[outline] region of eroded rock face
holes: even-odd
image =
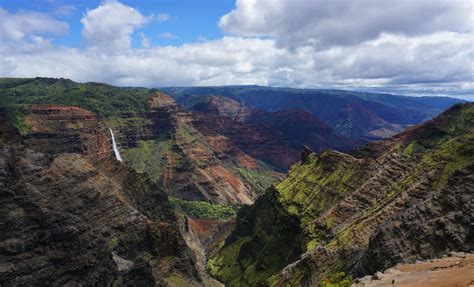
[[[25,117],[25,122],[29,129],[25,136],[26,143],[35,150],[52,154],[60,154],[66,152],[80,153],[94,159],[107,158],[112,153],[110,134],[107,128],[112,128],[117,143],[127,164],[140,173],[147,173],[153,181],[165,187],[165,191],[174,196],[189,200],[203,200],[216,203],[233,204],[250,204],[276,179],[280,178],[281,174],[274,171],[284,171],[299,158],[299,151],[305,141],[312,143],[312,148],[317,151],[334,146],[348,147],[353,146],[351,142],[345,142],[311,114],[300,111],[286,111],[271,113],[255,110],[230,99],[221,97],[209,97],[207,101],[196,105],[191,112],[183,111],[172,98],[167,95],[158,92],[149,98],[147,111],[140,114],[123,112],[117,115],[101,118],[86,110],[75,107],[55,105],[35,105],[28,110]]]
[[[454,107],[430,122],[385,141],[373,143],[351,154],[329,151],[319,154],[304,154],[305,161],[291,167],[289,176],[257,201],[253,207],[239,214],[235,231],[228,238],[222,250],[213,255],[208,263],[208,269],[225,282],[232,284],[240,281],[253,286],[264,282],[278,286],[314,286],[340,272],[357,277],[367,275],[392,266],[397,263],[438,257],[451,251],[472,252],[473,248],[471,223],[473,219],[470,210],[474,186],[474,104],[467,104]],[[262,224],[263,218],[274,216],[274,222],[285,222],[295,227],[292,236],[301,240],[287,241],[285,248],[279,245],[288,233]],[[271,258],[296,248],[303,250],[298,259],[286,258],[285,267],[277,271],[278,267]]]
[[[229,86],[225,87],[197,87],[165,88],[164,91],[176,96],[183,105],[195,101],[197,97],[205,97],[209,95],[218,95],[234,99],[246,105],[270,112],[292,109],[308,111],[345,137],[362,140],[373,140],[388,137],[400,132],[409,126],[421,123],[433,117],[460,100],[439,97],[433,98],[428,97],[418,98],[383,94],[361,93],[352,91],[307,89],[295,89],[253,86]]]
[[[298,161],[302,147],[306,144],[317,153],[330,148],[340,150],[347,151],[363,143],[362,142],[345,138],[339,135],[310,113],[302,110],[286,110],[274,112],[268,112],[247,107],[229,98],[214,96],[204,97],[201,102],[193,106],[191,110],[195,113],[193,124],[203,134],[209,136],[223,135],[228,138],[240,149],[252,157],[263,161],[273,166],[280,171],[287,171],[292,164]]]
[[[149,110],[146,116],[148,122],[144,125],[122,125],[118,129],[122,136],[118,136],[120,142],[125,151],[125,161],[140,172],[149,173],[155,181],[163,185],[166,191],[171,195],[188,200],[203,200],[217,203],[232,204],[252,204],[259,191],[263,191],[266,187],[261,186],[245,177],[244,171],[251,173],[264,173],[268,183],[277,177],[272,174],[270,169],[262,170],[264,167],[253,158],[237,147],[230,139],[220,135],[205,135],[195,128],[196,114],[182,110],[171,97],[158,93],[149,100]]]
[[[154,168],[146,171],[154,174],[157,182],[163,185],[169,194],[186,199],[203,200],[220,203],[249,204],[253,202],[257,194],[257,188],[237,174],[237,167],[257,169],[255,160],[236,148],[234,154],[228,149],[223,150],[217,141],[206,138],[193,128],[191,123],[192,114],[180,110],[172,98],[158,92],[149,102],[149,111],[144,118],[124,115],[120,119],[114,118],[98,119],[94,114],[81,108],[55,105],[36,105],[29,109],[25,117],[25,122],[31,128],[24,137],[27,144],[35,150],[51,154],[72,153],[80,153],[91,159],[98,160],[107,158],[112,154],[110,134],[108,130],[109,124],[114,130],[115,136],[121,150],[136,149],[143,141],[153,142],[157,139],[163,140],[167,148],[161,149],[155,145],[151,148],[156,157],[147,159]],[[220,160],[228,160],[230,164],[225,164]],[[235,154],[235,160],[227,158]],[[229,170],[229,166],[235,166],[234,170]],[[134,160],[133,155],[125,158]],[[131,167],[136,167],[132,160]],[[145,172],[144,168],[138,171]]]
[[[0,223],[2,231],[0,238],[0,285],[5,286],[32,285],[69,286],[75,285],[92,286],[133,285],[138,286],[163,285],[179,278],[191,284],[199,284],[200,278],[194,266],[194,260],[181,235],[173,212],[164,193],[147,178],[132,171],[112,157],[98,159],[75,153],[65,153],[51,156],[29,149],[14,130],[3,117],[0,123]]]
[[[29,109],[25,117],[25,122],[30,128],[25,138],[25,142],[36,150],[42,152],[53,154],[58,154],[66,152],[74,153],[82,153],[96,158],[107,157],[110,151],[110,136],[107,136],[107,132],[99,123],[96,116],[91,112],[77,107],[40,104],[42,105],[35,105]]]

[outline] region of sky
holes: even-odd
[[[474,1],[470,0],[267,0],[164,0],[145,1],[39,0],[0,0],[0,77],[62,77],[81,82],[93,81],[125,86],[163,87],[167,86],[256,85],[309,88],[328,88],[382,92],[411,95],[450,96],[474,100],[474,50]]]

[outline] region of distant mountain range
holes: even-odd
[[[321,120],[327,125],[343,136],[355,139],[370,140],[379,139],[394,135],[412,125],[418,124],[435,116],[455,103],[464,102],[458,99],[442,97],[412,97],[384,94],[368,93],[337,90],[302,89],[278,88],[255,86],[227,86],[223,87],[200,87],[166,88],[160,89],[176,98],[177,102],[185,106],[194,101],[196,97],[211,95],[218,95],[232,98],[246,105],[271,112],[290,109],[296,109],[308,111]]]

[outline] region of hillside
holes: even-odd
[[[262,161],[274,167],[279,171],[287,171],[289,167],[299,159],[300,150],[306,145],[316,151],[323,151],[331,148],[343,151],[348,151],[362,144],[361,142],[345,138],[327,126],[310,113],[302,110],[286,110],[275,112],[270,112],[248,107],[229,98],[214,96],[199,97],[189,109],[194,115],[192,123],[202,134],[210,136],[223,135],[252,157]]]
[[[272,286],[312,286],[324,282],[341,283],[386,269],[398,263],[439,257],[451,251],[473,252],[470,204],[474,187],[474,104],[459,104],[430,121],[387,140],[372,143],[350,154],[328,151],[318,154],[305,150],[299,163],[292,167],[287,178],[272,187],[250,207],[241,210],[238,215],[236,228],[217,250],[211,250],[207,268],[210,273],[230,286],[256,286],[264,282]]]
[[[195,266],[195,260],[180,232],[178,222],[163,190],[143,175],[138,174],[113,158],[110,149],[106,149],[98,158],[95,153],[78,153],[64,152],[59,155],[47,154],[30,149],[22,140],[21,135],[0,112],[0,229],[0,281],[2,286],[35,286],[39,285],[58,286],[143,286],[174,284],[201,285],[201,277]],[[108,140],[107,130],[98,129],[95,137],[89,138],[87,147],[100,147],[103,140]],[[99,124],[95,117],[81,109],[63,110],[59,112],[64,113],[87,116],[89,124]]]
[[[236,147],[229,150],[221,150],[222,143],[229,142],[225,137],[205,137],[191,125],[192,114],[180,109],[173,99],[152,89],[128,88],[124,89],[102,84],[92,83],[82,84],[63,79],[35,78],[37,79],[1,79],[0,84],[1,99],[0,106],[4,107],[10,119],[21,131],[26,143],[38,151],[56,154],[67,152],[88,153],[90,148],[83,144],[84,139],[93,137],[100,127],[111,128],[114,132],[117,143],[126,163],[140,173],[147,173],[153,181],[164,187],[167,194],[186,200],[201,200],[224,204],[251,204],[258,193],[264,191],[276,177],[271,168],[259,161],[252,158]],[[94,127],[89,120],[91,116],[98,117]],[[103,147],[110,149],[108,137]]]
[[[100,126],[112,129],[125,162],[138,172],[148,174],[152,180],[162,186],[168,194],[182,200],[205,201],[221,204],[249,204],[275,180],[281,175],[277,172],[285,171],[298,159],[300,150],[305,144],[318,151],[330,148],[348,150],[358,146],[359,142],[346,139],[333,131],[313,116],[300,111],[277,113],[271,113],[251,108],[226,98],[214,97],[212,102],[196,101],[191,110],[184,110],[171,98],[155,89],[133,88],[120,88],[98,83],[78,83],[65,79],[36,78],[32,79],[0,79],[1,104],[10,119],[20,130],[27,144],[38,151],[55,154],[66,152],[86,152],[93,147],[84,146],[81,139],[94,137],[97,127],[90,124],[89,117],[96,116]],[[102,148],[108,148],[107,140],[102,143]]]
[[[418,124],[435,116],[461,100],[436,97],[436,101],[431,97],[411,97],[383,94],[357,92],[337,90],[276,88],[256,86],[228,86],[224,87],[206,87],[162,88],[163,91],[171,95],[182,105],[186,106],[194,102],[196,97],[211,95],[217,95],[229,97],[247,105],[266,111],[276,111],[290,109],[307,110],[341,135],[350,138],[362,140],[371,140],[384,138],[392,136],[402,131],[409,126]]]

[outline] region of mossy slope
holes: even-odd
[[[440,255],[451,250],[469,251],[468,237],[469,223],[473,219],[462,215],[468,214],[469,193],[474,187],[472,172],[474,168],[474,104],[463,104],[455,106],[435,119],[385,141],[372,143],[350,155],[330,151],[319,155],[313,154],[305,156],[303,161],[293,166],[287,178],[272,189],[244,214],[239,215],[236,229],[227,240],[220,251],[212,255],[209,264],[212,274],[233,286],[240,284],[255,286],[266,281],[268,285],[291,286],[305,284],[316,285],[328,280],[341,272],[357,276],[371,273],[399,262]],[[280,227],[269,234],[265,229],[278,224],[267,222],[268,226],[259,223],[270,217],[276,223],[289,216],[293,219],[284,223],[292,226]],[[288,250],[301,250],[300,258],[283,257],[275,258]],[[251,268],[261,261],[269,263],[257,273]],[[384,237],[383,249],[376,241],[377,237]],[[244,246],[260,246],[257,252]],[[285,241],[281,238],[294,237],[298,240]],[[271,247],[276,240],[279,244],[265,250],[261,246]],[[249,274],[253,276],[254,280],[249,280]],[[234,258],[247,258],[239,261]],[[282,268],[282,261],[286,267]]]

